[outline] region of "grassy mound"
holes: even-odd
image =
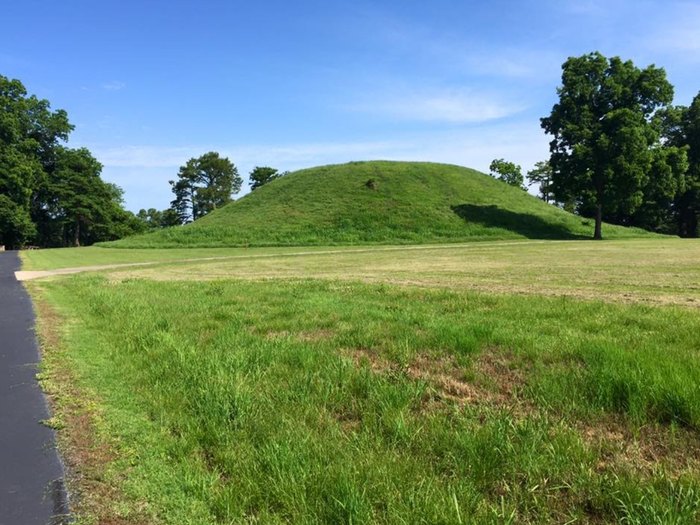
[[[474,240],[531,238],[544,239],[589,238],[593,232],[593,221],[579,217],[547,204],[525,192],[471,169],[446,164],[378,161],[326,166],[297,171],[273,182],[191,224],[103,244],[107,246],[130,248],[363,244],[380,243],[387,244],[457,242]],[[603,233],[608,238],[635,237],[649,234],[641,230],[605,225]]]

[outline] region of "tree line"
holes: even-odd
[[[619,57],[607,58],[595,52],[578,57],[571,57],[562,65],[562,84],[557,90],[559,100],[553,107],[550,115],[541,119],[541,127],[551,136],[549,160],[538,163],[527,175],[530,184],[539,184],[541,197],[570,211],[595,219],[594,239],[602,239],[602,221],[687,237],[697,237],[700,211],[700,92],[688,107],[673,105],[673,87],[667,79],[664,69],[651,66],[641,69]],[[497,158],[490,165],[491,174],[509,184],[524,188],[520,165]]]
[[[559,99],[548,116],[541,119],[541,126],[551,137],[549,158],[527,173],[528,183],[539,185],[541,199],[595,220],[594,238],[601,239],[603,221],[688,237],[697,237],[700,211],[700,92],[688,107],[673,105],[673,89],[663,69],[652,65],[642,69],[618,57],[608,58],[596,52],[568,59],[562,66],[562,84],[556,89]],[[230,202],[243,184],[235,164],[213,151],[187,161],[170,184],[174,197],[168,210],[142,209],[136,215],[124,209],[121,188],[101,179],[102,166],[86,148],[73,149],[65,146],[72,128],[65,110],[52,111],[49,102],[28,94],[21,82],[0,76],[0,245],[19,247],[29,244],[44,246],[78,246],[191,222]],[[491,174],[509,184],[526,189],[520,165],[497,158],[490,165]],[[251,191],[285,174],[266,166],[254,168],[249,175]]]
[[[64,145],[73,129],[64,110],[51,111],[49,102],[29,95],[21,82],[0,75],[0,244],[14,249],[28,244],[43,246],[78,246],[102,240],[111,240],[141,231],[141,223],[134,215],[123,208],[122,191],[118,186],[103,181],[100,176],[102,166],[86,148],[72,149]]]
[[[138,210],[137,216],[143,223],[147,229],[155,229],[185,224],[198,219],[214,210],[232,202],[233,196],[240,191],[243,181],[235,164],[225,157],[221,157],[218,152],[209,152],[198,157],[189,159],[179,170],[176,179],[169,182],[175,198],[171,202],[170,207],[164,210],[158,210],[154,208]],[[249,175],[249,184],[252,191],[288,173],[267,166],[259,167],[253,169]]]
[[[87,148],[69,148],[66,144],[73,127],[65,110],[52,110],[48,101],[29,94],[21,81],[0,75],[0,247],[17,248],[32,245],[43,247],[78,246],[116,239],[157,228],[173,226],[190,222],[229,202],[240,189],[242,181],[234,164],[213,151],[190,160],[180,168],[177,179],[170,182],[175,198],[168,209],[160,211],[153,208],[134,214],[124,208],[122,188],[101,179],[102,166]],[[271,167],[256,167],[250,174],[251,189],[255,189],[285,174]]]

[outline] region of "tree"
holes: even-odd
[[[5,244],[11,247],[20,247],[33,238],[37,230],[33,214],[37,194],[40,187],[46,182],[48,168],[52,163],[54,152],[60,142],[67,140],[71,128],[64,110],[52,111],[48,102],[29,95],[20,80],[12,80],[0,75],[0,197],[3,197],[0,221],[0,244]]]
[[[269,167],[258,167],[256,166],[249,175],[250,187],[251,191],[256,189],[272,181],[285,175],[287,173],[279,173],[277,169]]]
[[[656,112],[671,104],[674,89],[667,80],[663,69],[652,66],[640,70],[630,61],[622,61],[618,56],[608,59],[597,52],[578,57],[571,57],[563,64],[562,86],[558,88],[559,102],[555,104],[549,117],[541,118],[542,128],[554,137],[550,144],[552,175],[552,193],[559,202],[577,201],[581,208],[592,207],[595,218],[594,239],[602,239],[602,222],[604,215],[631,215],[643,204],[645,187],[648,183],[655,157],[654,150],[660,148],[660,130],[653,118]]]
[[[133,232],[138,223],[134,215],[123,209],[121,189],[100,179],[101,166],[86,149],[70,150],[63,145],[73,127],[69,122],[65,110],[51,111],[49,102],[29,95],[20,81],[0,76],[0,244],[18,247],[30,242],[44,246],[91,243],[100,240],[113,239]]]
[[[36,233],[36,229],[27,210],[17,204],[7,196],[0,194],[0,246],[4,246],[10,249],[18,248],[25,245],[28,240]]]
[[[525,189],[523,185],[524,180],[521,167],[511,162],[508,162],[503,159],[494,159],[489,166],[491,176],[508,184],[523,189]]]
[[[104,182],[100,177],[102,166],[86,148],[76,149],[60,148],[57,152],[55,169],[52,174],[49,191],[53,196],[52,206],[54,219],[61,225],[64,238],[69,243],[75,246],[118,237],[114,232],[130,219],[129,214],[121,208],[122,190],[115,185]]]
[[[686,173],[683,188],[678,193],[673,203],[672,209],[677,228],[677,233],[684,237],[699,237],[698,225],[700,214],[700,92],[694,98],[689,107],[675,107],[663,114],[662,118],[665,134],[669,145],[686,149],[688,158],[688,169]]]
[[[144,229],[149,230],[158,229],[173,226],[180,224],[179,215],[172,209],[168,209],[161,211],[154,208],[149,208],[148,210],[140,209],[136,216],[138,219],[144,225]]]
[[[527,172],[527,178],[530,184],[538,184],[539,186],[540,198],[547,203],[554,202],[554,197],[551,190],[552,178],[552,169],[550,163],[547,161],[540,161],[535,164],[533,169]]]
[[[232,195],[239,192],[242,184],[242,180],[234,164],[227,158],[221,158],[217,152],[209,152],[197,158],[190,158],[185,165],[180,168],[177,181],[169,181],[176,198],[171,202],[171,208],[178,216],[180,223],[185,223],[200,218],[215,209],[224,205],[232,200]]]

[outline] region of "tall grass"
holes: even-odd
[[[692,457],[662,456],[642,470],[633,454],[614,454],[620,437],[605,437],[606,424],[634,434],[647,427],[671,451],[675,434],[695,443],[700,425],[700,321],[693,310],[616,305],[562,299],[501,296],[310,280],[271,282],[159,282],[78,277],[42,283],[43,292],[70,321],[62,362],[77,371],[79,386],[100,400],[108,427],[118,441],[124,514],[170,523],[520,523],[582,522],[679,523],[695,521],[700,503],[700,480]]]

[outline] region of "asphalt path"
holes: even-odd
[[[67,523],[67,499],[63,481],[63,468],[56,450],[54,432],[39,422],[49,417],[46,401],[36,379],[39,352],[34,327],[35,320],[31,301],[25,289],[15,278],[14,273],[21,266],[17,252],[0,252],[0,525],[53,525]]]

